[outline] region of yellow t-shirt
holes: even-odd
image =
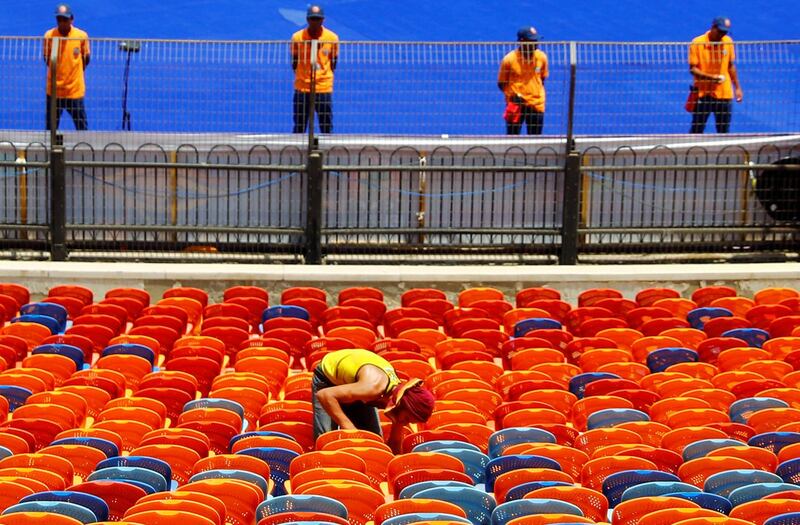
[[[498,81],[506,84],[504,92],[508,101],[515,94],[520,95],[527,106],[533,107],[536,111],[545,112],[545,96],[544,81],[549,75],[547,54],[537,48],[530,59],[525,59],[519,48],[505,55],[501,63],[498,77]]]
[[[332,352],[325,355],[319,365],[325,376],[335,385],[351,384],[356,382],[358,373],[363,366],[368,365],[376,366],[385,372],[389,379],[386,392],[393,390],[400,382],[395,370],[387,360],[368,350],[358,349],[346,349]]]
[[[710,41],[708,32],[693,39],[689,49],[689,61],[690,67],[695,67],[705,73],[712,75],[723,75],[726,79],[720,83],[708,80],[695,79],[694,85],[698,90],[698,97],[709,96],[718,99],[725,99],[729,100],[733,98],[733,89],[729,71],[729,66],[735,62],[735,53],[732,39],[728,35],[723,36],[720,42],[716,43]]]
[[[319,40],[317,56],[317,64],[315,90],[319,93],[332,93],[334,76],[332,63],[338,56],[338,43],[339,39],[337,34],[323,27]],[[291,57],[297,59],[297,66],[295,70],[295,79],[294,86],[297,91],[310,92],[311,88],[311,69],[312,63],[310,58],[312,43],[307,28],[296,32],[292,35],[291,50]]]
[[[58,36],[60,45],[58,62],[56,66],[56,98],[76,99],[85,97],[84,58],[90,55],[90,47],[87,33],[73,26],[66,37],[61,37],[57,27],[50,30],[44,35],[44,57],[49,60],[53,38]],[[48,68],[47,81],[47,94],[52,96],[51,85],[50,68]]]

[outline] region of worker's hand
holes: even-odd
[[[724,82],[726,78],[724,75],[715,75],[714,77],[714,81],[715,83],[720,84]]]
[[[735,98],[737,102],[742,102],[743,98],[743,92],[741,88],[737,87],[735,90]]]
[[[510,101],[516,104],[523,105],[524,105],[525,101],[524,100],[520,95],[515,93],[512,97]]]
[[[357,428],[348,418],[348,421],[342,422],[342,423],[339,427],[340,429],[347,430],[356,430]]]
[[[388,440],[387,443],[395,455],[402,454],[402,434],[402,433],[396,436],[391,434]]]

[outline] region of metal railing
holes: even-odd
[[[291,134],[291,74],[287,42],[140,42],[136,55],[120,49],[118,40],[92,40],[92,63],[87,72],[87,107],[91,131],[71,132],[65,115],[60,131],[44,132],[43,88],[41,39],[0,39],[0,93],[0,257],[48,257],[55,259],[239,260],[257,262],[510,262],[571,264],[601,260],[680,259],[691,253],[727,257],[745,254],[775,253],[795,257],[799,216],[796,160],[777,172],[772,163],[799,155],[797,84],[786,81],[800,60],[799,42],[737,43],[739,69],[749,106],[736,107],[733,130],[762,133],[686,136],[689,116],[682,108],[687,90],[686,44],[623,44],[543,43],[551,62],[544,138],[502,136],[502,100],[495,81],[498,62],[516,44],[394,43],[341,43],[341,62],[336,74],[334,135]],[[763,171],[786,180],[789,191],[768,193],[757,181]],[[116,81],[131,78],[125,89]]]

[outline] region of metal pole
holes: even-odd
[[[322,208],[323,204],[322,200],[323,160],[322,151],[314,150],[309,154],[307,172],[307,203],[304,254],[305,264],[321,264],[322,259],[321,238]]]
[[[564,187],[563,191],[561,244],[559,256],[559,265],[576,265],[578,257],[578,232],[580,201],[581,196],[580,187],[581,174],[580,169],[580,156],[576,149],[574,138],[575,97],[576,92],[577,42],[569,42],[570,70],[567,132],[565,148],[567,154],[564,173]]]
[[[578,228],[580,197],[580,156],[577,151],[571,151],[567,156],[565,171],[565,175],[563,195],[561,245],[559,256],[559,265],[576,265],[578,257]]]
[[[568,101],[568,119],[567,126],[566,149],[569,152],[575,150],[574,135],[575,98],[576,92],[577,49],[576,42],[569,42],[570,68],[569,92]]]
[[[20,150],[18,154],[16,161],[19,167],[18,171],[19,181],[18,191],[19,197],[20,221],[21,225],[27,225],[28,221],[28,191],[26,161],[27,155],[25,150]],[[20,233],[20,238],[27,240],[28,238],[28,232],[23,229]]]
[[[55,36],[52,40],[48,66],[50,75],[49,81],[50,95],[48,103],[50,118],[48,124],[50,135],[50,141],[51,147],[56,144],[57,136],[58,119],[57,110],[57,67],[60,49],[61,38]]]
[[[129,78],[131,59],[133,52],[131,49],[127,49],[127,56],[124,71],[122,106],[122,124],[121,129],[124,131],[131,131],[131,126],[130,113],[127,108]]]
[[[315,39],[311,41],[311,53],[309,59],[311,62],[311,66],[310,70],[311,78],[309,98],[308,125],[308,150],[310,156],[315,148],[314,127],[314,118],[316,106],[315,100],[316,96],[316,80],[317,62],[319,41]]]
[[[66,239],[66,204],[65,175],[66,167],[64,161],[65,152],[62,135],[56,135],[55,141],[52,145],[51,156],[50,199],[51,227],[51,260],[56,261],[63,261],[67,260]]]

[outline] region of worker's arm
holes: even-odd
[[[387,443],[395,454],[402,454],[402,442],[404,435],[404,429],[406,422],[391,418],[392,422],[391,428]]]
[[[702,80],[706,80],[715,82],[720,83],[724,81],[724,76],[722,75],[710,74],[706,73],[701,70],[696,66],[690,66],[690,73],[697,79]]]
[[[317,399],[336,424],[342,429],[355,429],[356,427],[343,411],[342,405],[360,401],[367,403],[378,400],[385,390],[388,379],[385,373],[378,368],[368,365],[359,370],[358,381],[354,383],[324,388],[317,392]]]
[[[290,53],[292,70],[296,72],[299,60],[299,44],[293,41],[290,45]]]
[[[741,102],[743,99],[743,92],[740,85],[738,77],[738,73],[735,64],[731,63],[729,66],[729,73],[734,90],[734,95],[737,102]]]

